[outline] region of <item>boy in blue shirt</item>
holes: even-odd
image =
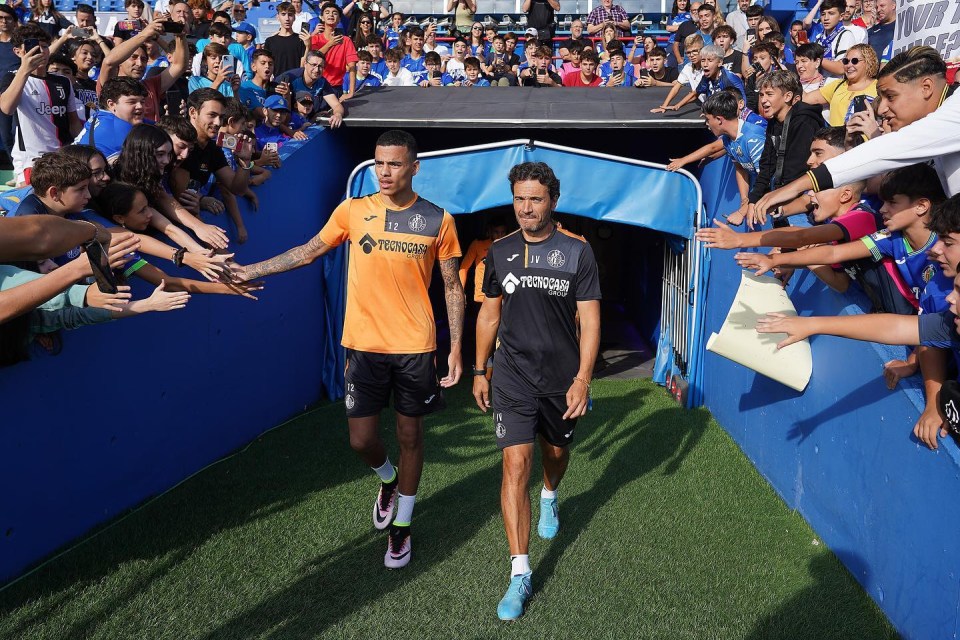
[[[268,97],[276,92],[276,85],[272,83],[274,68],[274,57],[271,51],[264,48],[259,48],[254,52],[251,64],[253,78],[242,80],[236,96],[248,109],[255,109],[260,108]]]
[[[355,91],[359,91],[361,88],[370,87],[377,87],[381,86],[381,79],[371,74],[371,69],[372,55],[366,50],[361,50],[357,52],[358,58],[356,65],[356,78]],[[349,76],[344,76],[343,89],[345,93],[348,89],[349,81]],[[427,54],[428,62],[430,54]]]
[[[435,52],[429,52],[424,56],[427,73],[427,78],[420,83],[421,87],[444,86],[452,85],[454,81],[450,75],[441,72],[441,59],[439,54]]]
[[[114,161],[120,152],[126,137],[134,125],[144,122],[143,115],[145,102],[148,94],[146,88],[140,81],[127,77],[115,77],[104,83],[100,95],[101,109],[92,114],[85,124],[83,130],[74,142],[94,146],[103,153],[109,162]]]
[[[376,35],[370,35],[366,43],[365,50],[370,53],[371,59],[369,74],[377,78],[382,83],[383,80],[389,73],[386,63],[382,56],[382,43]]]
[[[491,86],[489,81],[484,78],[480,75],[480,62],[478,58],[472,56],[467,58],[464,63],[464,70],[466,79],[461,86],[472,87],[487,87]]]
[[[599,70],[599,74],[602,78],[602,82],[601,86],[610,87],[633,87],[635,80],[633,73],[633,65],[626,66],[626,55],[623,49],[618,47],[611,47],[608,52],[609,57],[608,61],[600,65]]]
[[[269,96],[263,105],[266,113],[264,121],[254,129],[258,145],[261,150],[266,143],[277,143],[280,147],[289,137],[282,132],[280,127],[283,123],[285,116],[290,110],[285,100],[280,95]]]

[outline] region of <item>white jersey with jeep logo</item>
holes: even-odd
[[[25,169],[32,167],[34,159],[46,152],[52,152],[72,142],[73,138],[70,133],[69,114],[77,111],[77,103],[69,79],[55,74],[49,74],[42,78],[31,75],[27,80],[14,116],[16,131],[12,157],[17,181],[23,181]],[[0,82],[0,93],[9,87],[15,76],[15,72],[8,72]]]

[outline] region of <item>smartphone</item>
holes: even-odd
[[[28,38],[24,40],[24,47],[23,45],[24,52],[28,52],[40,46],[40,41],[36,38]]]
[[[751,66],[757,74],[761,74],[765,72],[762,66],[759,62],[754,62]]]
[[[808,35],[806,30],[802,30],[798,33],[797,40],[799,44],[805,44],[809,42]]]
[[[300,31],[304,34],[308,34],[310,33],[309,22],[305,21],[301,23]]]
[[[117,24],[118,29],[122,31],[132,32],[135,31],[139,32],[140,28],[140,24],[138,21],[128,20],[120,21]]]
[[[227,69],[231,71],[231,72],[235,72],[236,68],[236,61],[233,55],[228,55],[221,56],[221,69]]]
[[[746,37],[752,37],[756,38],[757,34],[757,30],[752,28],[748,28],[746,32]]]
[[[102,245],[96,241],[89,244],[86,248],[87,256],[99,290],[104,293],[113,294],[118,293],[118,286],[119,282],[110,266],[108,256]]]
[[[274,153],[278,152],[278,142],[269,142],[264,144],[263,152],[271,151]]]
[[[336,27],[334,31],[334,36],[343,36],[344,34],[343,29],[339,27]]]
[[[641,69],[638,73],[639,77],[649,77],[649,71],[646,69]]]
[[[184,25],[182,23],[171,21],[164,21],[162,24],[165,33],[170,34],[178,34],[183,33],[184,29]]]
[[[441,73],[438,69],[433,71],[429,72],[429,78],[432,79],[437,78],[441,78]]]
[[[867,96],[863,95],[857,95],[859,96],[854,96],[852,100],[853,110],[854,113],[867,111],[869,108],[869,104],[867,100]]]
[[[91,33],[87,29],[75,26],[71,26],[69,30],[71,37],[85,39],[91,37]]]

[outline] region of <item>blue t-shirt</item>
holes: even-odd
[[[188,90],[191,93],[201,88],[213,87],[213,81],[204,76],[191,76],[188,81]],[[233,86],[228,82],[226,81],[220,84],[217,90],[227,98],[234,97]]]
[[[401,66],[409,70],[413,75],[415,83],[419,84],[422,81],[427,79],[427,70],[425,66],[425,56],[421,55],[420,59],[415,59],[407,55],[401,61]]]
[[[124,141],[133,126],[132,124],[121,119],[109,111],[102,110],[85,123],[83,130],[74,143],[91,145],[91,125],[93,129],[93,145],[104,154],[108,161],[112,162],[119,155]]]
[[[278,143],[278,146],[283,144],[285,141],[289,139],[279,128],[270,127],[264,123],[257,126],[255,130],[255,134],[258,144],[261,148],[267,143],[274,142]]]
[[[946,349],[950,349],[959,372],[960,370],[960,336],[957,332],[957,328],[955,324],[956,316],[948,310],[938,312],[921,314],[918,319],[919,338],[921,345],[926,346]]]
[[[926,243],[915,251],[909,244],[901,232],[897,231],[892,232],[885,229],[861,239],[870,251],[873,259],[879,261],[886,257],[892,258],[898,271],[919,302],[928,296],[935,296],[938,289],[944,288],[944,284],[936,278],[946,278],[942,275],[939,265],[929,260],[927,253],[937,241],[937,234],[931,233]],[[938,302],[927,300],[927,308],[938,307]],[[925,291],[930,282],[935,282],[926,296]],[[946,288],[947,294],[952,287],[952,281]]]
[[[747,101],[743,84],[739,77],[723,67],[719,67],[719,74],[716,79],[712,80],[704,76],[697,88],[696,92],[701,95],[704,100],[728,87],[733,87],[737,89],[744,101]]]
[[[481,76],[482,77],[478,77],[477,81],[471,85],[467,85],[465,84],[461,86],[487,87],[491,86],[490,82]]]
[[[367,87],[379,87],[382,83],[380,79],[369,73],[365,78],[361,79],[357,78],[355,90],[358,91],[362,88]],[[349,76],[345,74],[343,84],[343,90],[344,92],[348,91],[349,80]]]
[[[609,61],[599,64],[598,73],[602,79],[601,86],[608,86],[609,79],[612,74],[612,72]],[[617,87],[632,87],[635,81],[633,73],[633,65],[629,64],[623,68],[624,77],[623,82]]]
[[[681,12],[672,18],[669,23],[670,26],[678,26],[684,22],[691,20],[693,16],[688,12]],[[672,45],[676,40],[677,33],[673,31],[669,36],[667,44]]]
[[[759,175],[760,159],[762,155],[766,138],[766,124],[760,125],[749,121],[739,120],[739,134],[735,140],[726,135],[721,135],[720,139],[727,153],[733,161],[745,169],[753,176]]]
[[[389,70],[384,60],[382,59],[374,63],[371,63],[370,74],[382,82],[385,77],[389,74]]]
[[[397,47],[400,41],[400,32],[396,30],[389,26],[384,33],[387,45],[387,49],[389,49]]]
[[[260,87],[249,80],[244,80],[241,84],[238,90],[237,97],[246,107],[251,109],[261,107],[266,99],[272,92],[268,93],[267,89]]]
[[[291,91],[294,96],[301,91],[308,91],[314,98],[314,112],[326,107],[326,103],[323,97],[329,95],[336,95],[333,89],[326,79],[322,77],[318,78],[312,87],[307,87],[301,74],[289,79]],[[349,81],[349,75],[345,75],[345,81]]]

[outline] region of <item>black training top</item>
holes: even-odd
[[[539,242],[527,242],[519,230],[493,243],[486,257],[483,290],[487,297],[503,297],[501,320],[498,335],[500,345],[496,352],[494,367],[499,383],[506,377],[507,383],[533,396],[561,395],[566,393],[579,369],[580,362],[576,320],[576,302],[601,299],[597,265],[590,245],[580,237],[557,228],[548,238]]]

